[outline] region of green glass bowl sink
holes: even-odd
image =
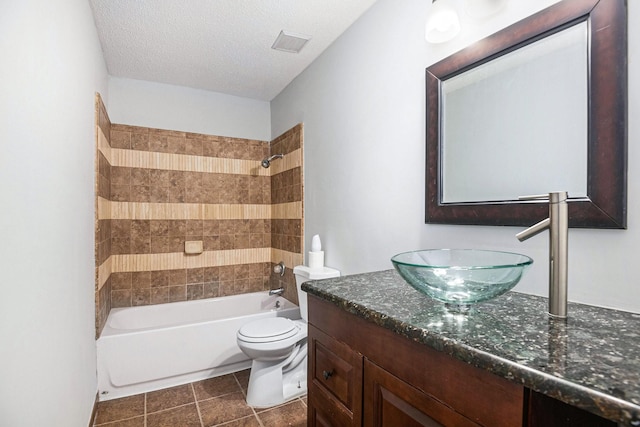
[[[434,249],[414,251],[397,254],[391,258],[394,267],[405,281],[414,288],[432,298],[445,303],[449,309],[462,312],[468,311],[470,305],[495,298],[510,290],[519,282],[525,271],[533,262],[531,258],[521,254],[495,251],[468,249]]]

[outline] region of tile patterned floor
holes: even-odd
[[[214,426],[235,427],[279,427],[290,426],[301,427],[306,426],[306,396],[273,408],[263,409],[255,409],[248,406],[245,400],[249,370],[161,390],[98,403],[94,427],[210,427]]]

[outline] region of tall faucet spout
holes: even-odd
[[[545,199],[549,201],[549,217],[526,229],[516,235],[519,241],[523,241],[545,230],[549,229],[549,314],[553,317],[564,319],[567,317],[568,261],[568,219],[567,192],[554,192],[541,196],[531,196],[521,197],[522,200],[528,200]]]

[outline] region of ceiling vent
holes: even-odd
[[[276,39],[272,46],[273,49],[288,52],[295,53],[299,53],[306,44],[312,37],[306,35],[298,34],[293,33],[282,30]]]

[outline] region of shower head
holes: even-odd
[[[261,163],[262,167],[267,168],[271,167],[270,166],[271,161],[272,161],[275,159],[280,159],[284,157],[284,155],[282,154],[276,154],[264,159],[263,159]]]

